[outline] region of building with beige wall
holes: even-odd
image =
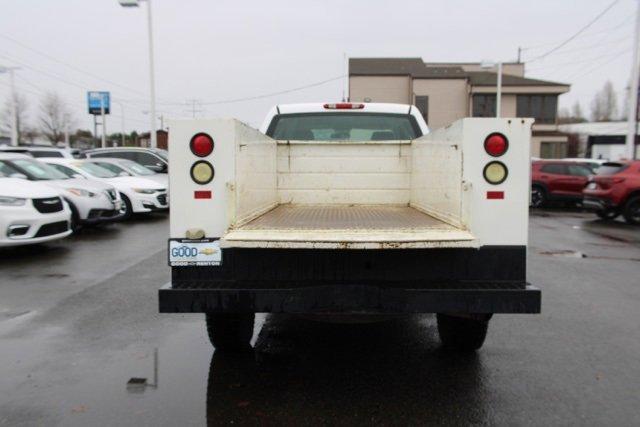
[[[388,102],[412,104],[419,108],[430,127],[435,128],[445,126],[462,117],[496,117],[497,73],[484,70],[479,63],[424,63],[421,58],[350,58],[349,63],[349,97],[350,101],[373,102]],[[567,149],[567,136],[559,132],[557,126],[557,102],[558,96],[569,91],[570,85],[524,77],[524,63],[505,63],[503,67],[501,110],[501,117],[531,117],[535,119],[532,131],[532,156],[547,158],[565,157]]]

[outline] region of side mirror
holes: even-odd
[[[132,175],[125,171],[123,171],[119,173],[118,176],[123,177],[130,176]]]
[[[27,176],[21,173],[13,173],[8,176],[11,178],[23,179],[27,180],[28,178]]]
[[[80,174],[73,174],[72,177],[78,179],[86,179],[86,177]]]
[[[166,172],[167,168],[166,164],[162,163],[155,163],[157,164],[145,166],[147,167],[147,168],[152,170],[157,173],[161,173]]]

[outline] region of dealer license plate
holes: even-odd
[[[198,240],[176,239],[171,239],[169,242],[169,266],[216,266],[222,264],[222,250],[219,246],[219,240],[208,239]]]

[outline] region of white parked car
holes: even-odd
[[[162,211],[168,209],[168,204],[167,187],[149,179],[141,177],[129,176],[121,176],[109,170],[87,161],[83,159],[43,159],[48,164],[54,167],[59,171],[69,176],[81,175],[89,179],[97,179],[113,185],[119,192],[123,202],[123,218],[128,218],[133,213],[146,213],[154,211]]]
[[[130,160],[115,158],[88,158],[84,161],[90,162],[109,170],[115,173],[119,176],[137,176],[146,178],[154,181],[168,188],[168,173],[158,173],[140,164]]]
[[[9,146],[7,147],[1,147],[0,152],[5,153],[11,153],[26,154],[32,157],[37,158],[47,157],[58,158],[73,158],[72,151],[69,149],[62,149],[54,147],[38,146],[33,146],[29,147],[21,146],[16,147],[14,146]]]
[[[0,172],[0,247],[42,243],[63,238],[73,233],[70,227],[71,213],[70,208],[55,189],[40,183],[26,181],[22,179],[6,177]]]
[[[69,176],[58,171],[54,168],[39,160],[20,154],[0,153],[0,172],[7,176],[18,177],[31,181],[36,181],[54,188],[59,191],[69,205],[72,212],[72,228],[74,229],[81,225],[88,225],[120,219],[124,214],[122,201],[114,186],[94,180],[88,180],[83,177]]]
[[[83,151],[83,154],[88,158],[117,158],[131,160],[157,172],[164,173],[168,173],[168,151],[162,149],[158,149],[139,147],[112,147],[108,148],[100,148]]]

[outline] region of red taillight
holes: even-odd
[[[327,109],[362,109],[364,108],[364,104],[344,103],[335,103],[331,104],[324,104],[324,108]]]
[[[498,157],[502,155],[507,151],[508,147],[508,140],[503,134],[499,133],[492,133],[485,139],[484,144],[485,151],[490,155],[494,157]]]
[[[209,155],[213,151],[214,147],[214,142],[212,138],[208,134],[204,133],[198,133],[191,138],[190,144],[190,148],[193,154],[199,157],[205,157]]]

